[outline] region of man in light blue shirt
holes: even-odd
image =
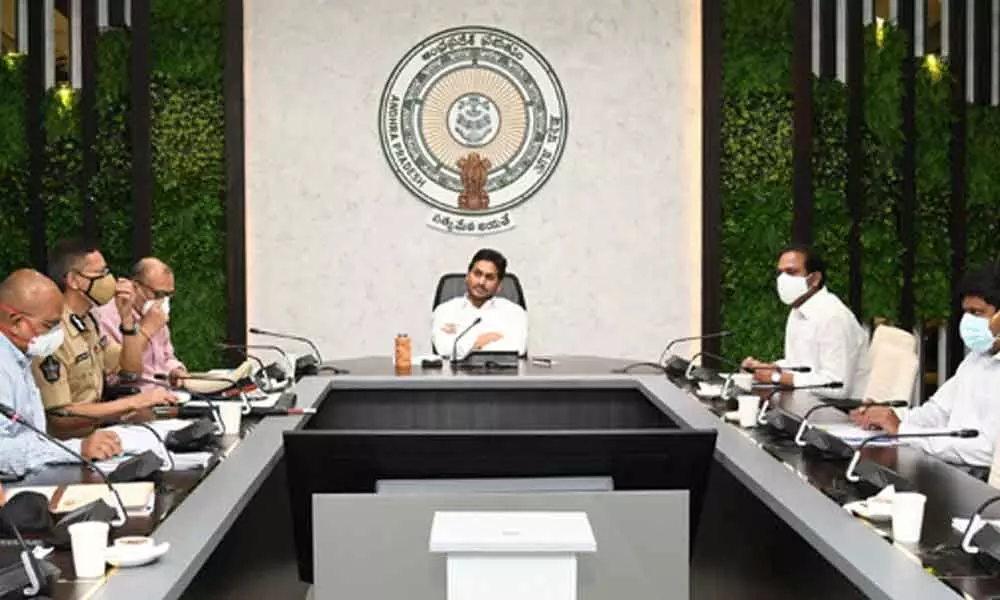
[[[13,273],[0,284],[0,403],[13,409],[21,419],[44,431],[46,420],[42,401],[31,370],[31,358],[48,356],[57,350],[63,341],[60,323],[63,311],[63,297],[55,283],[37,271],[24,269]],[[46,464],[76,461],[71,455],[24,426],[0,416],[0,472],[21,476]],[[100,430],[81,440],[66,440],[65,444],[89,460],[102,460],[121,453],[120,440],[115,432]]]

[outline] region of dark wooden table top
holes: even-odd
[[[205,468],[169,471],[160,474],[156,482],[156,501],[152,515],[147,517],[129,517],[128,523],[123,528],[112,530],[111,539],[128,535],[152,535],[157,525],[169,516],[174,509],[183,501],[240,440],[251,432],[256,419],[250,418],[245,421],[241,436],[220,436],[213,451],[213,457]],[[108,577],[114,576],[116,569],[108,565],[104,580],[77,580],[74,571],[71,551],[67,548],[58,548],[46,559],[62,571],[49,595],[54,600],[83,600],[92,596]],[[84,483],[102,483],[101,479],[90,470],[81,466],[71,465],[54,465],[29,475],[22,480],[6,484],[9,488]]]
[[[967,518],[982,502],[1000,493],[978,477],[984,470],[948,464],[914,447],[899,445],[867,448],[862,451],[862,461],[892,474],[897,489],[921,492],[927,496],[921,539],[918,544],[896,544],[897,548],[919,562],[930,572],[957,591],[973,598],[1000,598],[1000,563],[987,556],[966,554],[960,547],[962,535],[952,528],[952,517]],[[745,429],[733,424],[762,448],[794,470],[799,476],[838,504],[865,499],[878,492],[879,488],[866,481],[855,483],[848,481],[845,473],[848,461],[840,452],[822,452],[811,446],[801,448],[795,444],[790,433],[769,425]],[[791,424],[799,424],[801,415],[820,402],[815,396],[802,392],[782,392],[774,397],[775,408]],[[847,415],[835,409],[818,410],[810,419],[828,423],[848,421]],[[732,401],[698,398],[701,402],[720,417],[735,408]],[[871,521],[857,517],[891,544],[891,521]],[[987,516],[1000,519],[1000,510],[995,507]],[[812,436],[832,437],[816,429],[812,429]],[[675,381],[681,386],[693,391],[687,382]],[[827,439],[835,447],[839,440]],[[762,397],[769,393],[755,392]]]
[[[1000,598],[1000,564],[990,558],[966,555],[959,546],[961,535],[950,528],[952,517],[966,517],[981,503],[999,492],[957,466],[949,465],[914,448],[901,446],[867,449],[864,454],[864,461],[894,474],[902,487],[919,491],[928,496],[921,542],[915,545],[897,545],[900,551],[909,555],[953,588],[973,598]],[[878,489],[867,482],[851,483],[845,478],[846,458],[796,446],[788,434],[769,427],[758,427],[742,431],[763,449],[793,470],[804,480],[838,504],[866,498]],[[204,469],[164,473],[157,489],[157,503],[154,519],[132,524],[140,532],[147,533],[170,514],[212,470],[217,460]],[[610,375],[630,362],[591,357],[555,357],[552,366],[523,361],[519,369],[510,371],[491,371],[489,375],[565,376]],[[338,366],[350,369],[350,376],[383,376],[416,377],[437,376],[474,377],[482,373],[451,369],[447,362],[442,369],[423,369],[416,367],[398,373],[388,358],[365,358],[337,362]],[[74,581],[70,551],[55,551],[49,560],[63,571],[52,595],[57,600],[90,598],[102,582]],[[62,466],[46,469],[14,485],[45,485],[97,481],[90,472],[78,467]],[[784,393],[776,398],[777,410],[793,421],[819,401],[804,393]],[[724,401],[697,398],[711,411],[720,416],[736,407]],[[891,530],[888,523],[867,522],[875,535],[883,536],[890,544]],[[236,437],[225,440],[216,455],[219,460],[240,441]],[[831,410],[824,412],[824,422],[847,418]],[[247,419],[241,439],[252,430],[255,420]],[[1000,505],[987,515],[1000,519]],[[637,368],[633,374],[650,374],[651,369]],[[687,382],[674,380],[679,387],[692,390]],[[115,569],[109,569],[106,577],[113,576]]]

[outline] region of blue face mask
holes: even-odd
[[[983,353],[989,352],[992,348],[995,342],[995,338],[989,327],[989,319],[973,315],[969,313],[965,313],[962,318],[960,324],[960,335],[967,348],[972,352]]]

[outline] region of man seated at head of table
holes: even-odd
[[[170,301],[175,291],[174,275],[171,268],[157,258],[147,257],[138,261],[132,269],[131,280],[134,285],[134,293],[130,308],[133,316],[132,327],[125,327],[118,307],[113,303],[108,303],[93,310],[102,334],[119,344],[124,344],[126,336],[138,336],[138,343],[142,349],[142,363],[141,380],[154,380],[158,375],[167,377],[170,384],[176,387],[183,384],[183,378],[189,375],[184,365],[175,355],[169,328]],[[140,383],[140,387],[149,389],[155,386],[148,383]]]
[[[105,401],[106,379],[122,372],[137,373],[141,371],[142,344],[137,331],[140,323],[135,319],[133,306],[135,293],[133,283],[126,279],[116,280],[98,247],[87,240],[69,239],[56,243],[49,257],[49,275],[64,292],[65,306],[61,319],[64,338],[57,350],[47,357],[34,359],[33,370],[48,417],[49,432],[57,437],[76,437],[95,427],[96,419],[152,419],[151,407],[177,402],[173,395],[160,387]],[[101,333],[92,309],[111,303],[120,315],[125,342],[121,344]]]
[[[826,263],[815,249],[805,245],[789,245],[778,254],[776,288],[780,301],[791,307],[785,328],[784,357],[774,363],[764,363],[752,357],[744,358],[743,367],[753,369],[756,382],[791,387],[820,386],[833,383],[842,383],[840,388],[817,388],[811,391],[818,395],[831,398],[855,398],[863,393],[869,377],[868,336],[848,307],[827,288]],[[794,373],[780,370],[784,366],[809,366],[810,372]]]
[[[890,433],[915,433],[964,429],[977,429],[980,435],[975,438],[938,437],[926,438],[906,438],[902,440],[948,462],[976,466],[992,465],[1000,425],[1000,339],[991,329],[991,320],[1000,320],[1000,265],[990,264],[969,274],[961,286],[963,313],[959,332],[969,353],[956,371],[927,402],[918,407],[897,412],[892,408],[877,406],[862,407],[850,413],[852,420],[860,426],[880,428]]]
[[[527,334],[527,313],[520,305],[498,296],[507,268],[507,260],[501,253],[490,249],[481,249],[475,253],[469,264],[465,281],[467,290],[465,295],[443,302],[435,308],[433,315],[432,336],[434,347],[439,354],[461,359],[474,350],[495,351],[517,351],[521,356],[526,352]],[[478,317],[481,321],[469,329]]]
[[[46,419],[41,397],[31,372],[31,360],[48,357],[59,348],[62,342],[63,295],[51,280],[34,270],[24,269],[15,272],[0,283],[0,402],[15,411],[22,420],[44,431],[46,427]],[[0,472],[19,477],[46,464],[75,461],[72,456],[19,423],[0,416]],[[98,430],[82,439],[66,440],[65,444],[90,460],[102,460],[121,453],[121,440],[113,431]]]

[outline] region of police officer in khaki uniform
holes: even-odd
[[[162,388],[154,388],[142,393],[104,402],[105,378],[123,373],[140,373],[142,347],[132,309],[134,290],[129,280],[116,281],[100,251],[92,244],[84,240],[73,239],[61,242],[54,247],[49,259],[49,274],[64,291],[65,307],[62,319],[64,342],[54,355],[33,362],[33,373],[47,411],[49,433],[61,438],[78,437],[96,428],[99,419],[129,418],[152,419],[151,407],[176,402],[175,397]],[[122,317],[123,345],[101,334],[90,309],[114,300]]]

